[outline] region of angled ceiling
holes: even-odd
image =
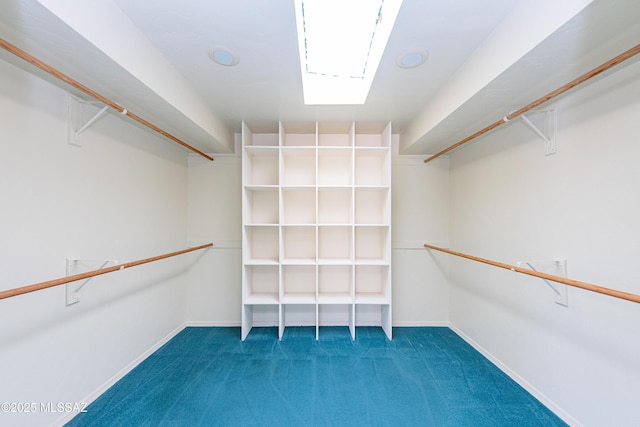
[[[0,5],[0,33],[1,37],[203,151],[223,153],[233,151],[233,133],[238,132],[243,119],[255,128],[272,128],[275,121],[300,122],[308,121],[382,123],[392,120],[395,132],[400,134],[402,153],[431,154],[530,102],[640,42],[640,3],[636,0],[404,0],[366,103],[354,106],[306,106],[303,101],[293,0],[223,0],[211,1],[181,0],[97,0],[85,3],[72,0],[4,0]],[[399,54],[416,49],[429,51],[429,59],[417,69],[402,69],[395,64]],[[216,45],[227,48],[240,58],[235,67],[225,67],[211,61],[207,51]],[[3,51],[0,57],[29,70],[29,65]]]

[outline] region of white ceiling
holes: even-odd
[[[233,133],[239,131],[243,120],[255,128],[274,128],[276,121],[297,122],[318,121],[331,122],[357,121],[374,125],[393,121],[394,132],[401,134],[401,147],[405,153],[432,153],[480,129],[640,42],[640,0],[404,0],[395,26],[366,103],[358,106],[304,106],[303,101],[293,0],[94,0],[86,3],[73,0],[4,0],[0,5],[0,36],[187,142],[207,152],[227,152],[233,149]],[[417,69],[401,69],[395,64],[399,54],[414,49],[425,49],[430,53],[427,62]],[[227,47],[240,58],[237,67],[225,67],[210,61],[207,52],[213,46]],[[5,52],[0,57],[31,71],[31,67]]]

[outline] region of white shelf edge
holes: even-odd
[[[355,304],[368,305],[388,305],[392,302],[385,295],[381,293],[356,293],[355,298]]]
[[[352,265],[353,261],[352,259],[342,258],[325,258],[319,257],[317,263],[318,261],[318,265],[328,266],[329,265],[341,266],[348,265]]]
[[[338,305],[338,304],[342,305],[353,304],[354,300],[352,296],[348,293],[321,293],[321,291],[318,295],[318,305],[327,304],[334,304]]]
[[[250,266],[271,265],[276,265],[276,267],[279,263],[277,259],[257,259],[253,258],[245,261],[244,263],[246,266]]]
[[[317,262],[315,258],[283,258],[280,263],[280,264],[285,265],[309,265],[314,266],[318,263]]]
[[[317,303],[315,294],[307,293],[284,293],[281,299],[281,304],[297,304],[312,305]]]
[[[279,302],[277,291],[276,293],[254,293],[250,294],[244,298],[243,304],[248,305],[277,305]]]

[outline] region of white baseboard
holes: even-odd
[[[184,328],[185,327],[241,327],[241,322],[237,321],[190,321],[185,324]]]
[[[183,323],[139,356],[111,378],[106,382],[80,401],[90,404],[117,382],[157,350],[169,341],[184,329],[188,325]],[[70,412],[64,415],[60,418],[52,423],[49,427],[58,427],[63,426],[73,418],[78,413]]]
[[[446,321],[417,321],[419,322],[413,321],[394,321],[392,326],[395,327],[449,327],[449,323]]]
[[[571,426],[578,427],[582,427],[582,424],[539,390],[532,385],[522,377],[503,363],[461,330],[448,322],[448,327],[476,350],[489,360],[513,380],[521,386],[553,412],[565,422]]]

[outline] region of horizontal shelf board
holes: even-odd
[[[244,148],[248,153],[277,153],[280,146],[276,145],[245,145]]]
[[[390,264],[387,260],[380,258],[381,259],[373,258],[366,258],[368,259],[360,258],[356,258],[354,264],[357,265],[362,265],[383,266],[389,266]]]
[[[245,190],[254,191],[277,191],[280,187],[276,184],[264,184],[266,185],[259,184],[257,185],[254,184],[250,185],[246,185],[244,186]]]
[[[352,296],[348,293],[318,293],[318,304],[353,304],[353,300]]]
[[[325,145],[319,144],[318,147],[319,152],[326,151],[344,151],[348,153],[349,152],[353,149],[353,145]]]
[[[390,300],[382,293],[359,293],[361,294],[356,293],[355,300],[355,304],[376,304],[385,305],[390,304]]]
[[[254,293],[249,295],[245,298],[243,303],[246,305],[271,305],[279,303],[278,298],[278,293]]]
[[[369,189],[386,190],[390,189],[390,186],[388,185],[370,184],[372,185],[366,184],[356,184],[353,186],[356,190],[360,188],[365,189]]]
[[[357,145],[357,143],[354,147],[356,151],[362,151],[377,152],[384,153],[389,151],[389,147],[387,146],[377,146]]]
[[[318,260],[318,264],[321,265],[351,265],[353,261],[349,258],[319,258]]]
[[[281,262],[282,265],[316,265],[316,259],[314,258],[283,258]]]
[[[252,258],[245,261],[245,265],[277,265],[279,264],[277,259],[260,259]]]
[[[368,228],[386,228],[390,227],[390,224],[386,223],[356,223],[353,225],[357,227]]]
[[[245,228],[247,229],[254,228],[263,228],[270,227],[278,229],[276,228],[280,225],[277,223],[263,223],[257,224],[245,224]]]
[[[313,294],[307,293],[287,293],[282,296],[281,303],[284,304],[316,304],[316,297],[314,292]]]
[[[353,223],[349,222],[344,222],[340,223],[334,222],[330,222],[332,223],[318,223],[318,226],[321,227],[351,227]]]
[[[305,145],[282,145],[281,147],[283,154],[286,153],[294,153],[307,152],[310,154],[315,154],[315,150],[317,146],[315,144]]]
[[[349,184],[319,184],[316,186],[320,189],[349,189],[349,190],[354,187],[353,186]]]

